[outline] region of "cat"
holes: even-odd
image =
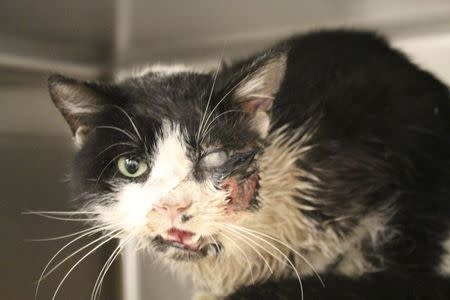
[[[450,98],[447,86],[412,62],[377,33],[345,29],[312,31],[293,37],[246,59],[205,71],[181,67],[151,67],[112,83],[80,81],[59,75],[49,77],[50,96],[70,127],[78,151],[73,162],[71,181],[79,209],[104,236],[103,242],[113,238],[119,240],[118,253],[130,239],[137,240],[140,251],[150,251],[169,268],[190,278],[196,289],[205,292],[197,299],[361,299],[450,299]]]

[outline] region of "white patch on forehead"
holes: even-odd
[[[129,70],[123,70],[119,72],[116,79],[119,82],[129,78],[137,78],[142,77],[150,73],[156,74],[160,76],[168,76],[176,74],[181,73],[191,72],[201,74],[206,74],[210,72],[216,66],[210,63],[206,63],[204,64],[191,65],[181,64],[158,64],[143,66]]]
[[[164,186],[169,189],[174,187],[188,176],[192,167],[192,163],[187,156],[187,148],[185,143],[183,134],[179,126],[171,124],[168,122],[163,122],[162,134],[157,140],[154,155],[152,159],[154,163],[148,180],[146,185],[152,185],[156,184],[161,187]]]
[[[438,272],[442,275],[446,277],[450,277],[450,230],[447,236],[447,239],[443,242],[442,246],[444,250],[444,252],[442,256],[441,257],[441,262],[438,269]]]
[[[157,73],[163,75],[170,75],[187,72],[191,72],[195,69],[191,66],[189,66],[182,64],[167,65],[161,64],[156,64],[149,67],[148,67],[144,70],[142,70],[146,72],[144,74],[151,72],[153,73]]]

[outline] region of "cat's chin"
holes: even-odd
[[[213,253],[216,255],[220,252],[219,246],[212,244],[205,244],[199,243],[195,246],[187,245],[176,241],[168,240],[164,239],[161,235],[157,235],[152,241],[153,248],[158,252],[163,253],[165,257],[175,260],[182,261],[197,260],[208,256],[208,254]]]

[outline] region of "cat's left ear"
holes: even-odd
[[[53,75],[48,78],[49,93],[55,105],[60,111],[70,127],[72,132],[75,144],[79,147],[81,147],[93,130],[93,121],[96,115],[103,111],[106,104],[105,95],[102,90],[103,86],[100,84],[81,81],[65,77],[61,75]]]
[[[242,111],[250,115],[251,121],[251,125],[262,137],[266,137],[269,131],[270,123],[270,111],[285,75],[287,55],[286,53],[278,53],[269,57],[265,57],[251,64],[244,72],[243,77],[235,90],[233,94],[234,102],[238,104]]]

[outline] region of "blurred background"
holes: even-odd
[[[286,36],[311,29],[342,26],[356,28],[374,29],[388,36],[394,45],[403,50],[416,62],[450,84],[450,0],[416,0],[394,1],[352,0],[307,1],[291,0],[279,1],[257,0],[238,1],[222,0],[183,1],[143,0],[79,0],[75,1],[27,0],[0,0],[0,159],[2,163],[0,179],[0,257],[0,298],[11,300],[33,299],[37,279],[49,259],[70,239],[42,242],[32,242],[27,240],[67,234],[83,229],[81,224],[46,219],[41,217],[21,214],[24,210],[71,210],[65,178],[73,151],[69,130],[48,96],[46,79],[49,73],[56,72],[79,78],[95,80],[110,80],[125,68],[142,64],[182,62],[203,64],[217,61],[221,51],[230,59],[244,56]],[[162,267],[155,264],[151,258],[136,255],[132,249],[127,249],[119,262],[112,267],[104,283],[102,297],[109,300],[174,299],[189,299],[192,293],[188,283],[180,284]],[[111,251],[113,243],[94,253],[76,268],[64,283],[56,299],[88,299],[97,275]],[[71,259],[42,283],[38,299],[50,299],[60,280],[77,260]],[[57,262],[85,244],[75,244],[57,258]]]

